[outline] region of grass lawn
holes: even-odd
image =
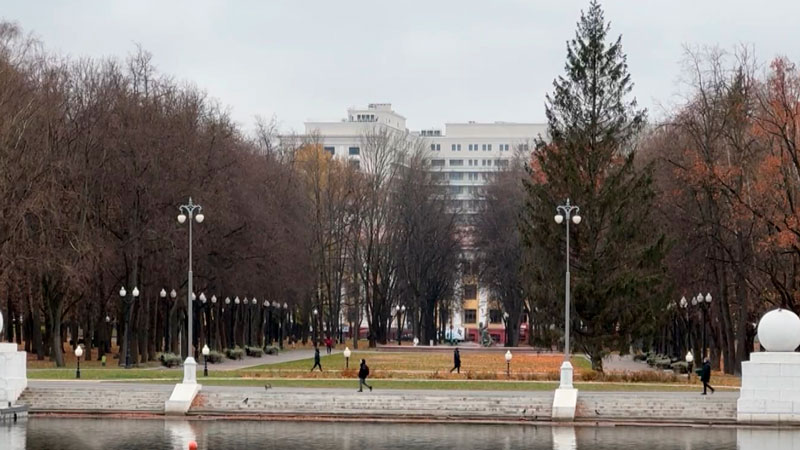
[[[366,359],[371,371],[376,372],[389,371],[439,373],[449,372],[453,365],[453,353],[397,352],[353,351],[350,360],[350,368],[358,368],[361,358]],[[512,371],[516,373],[550,373],[559,372],[563,357],[559,355],[518,354],[513,356],[511,364]],[[465,352],[461,354],[462,371],[505,373],[507,367],[503,352]],[[309,359],[251,367],[248,371],[271,370],[310,370],[313,364],[313,359]],[[320,360],[324,369],[343,370],[345,366],[345,359],[342,353],[331,355],[323,355]],[[591,363],[583,357],[575,357],[571,360],[576,372],[591,371]]]
[[[421,380],[377,379],[369,381],[375,389],[395,390],[448,390],[471,391],[552,391],[558,386],[558,382],[502,381],[470,380]],[[203,385],[214,386],[252,386],[261,387],[268,384],[272,387],[303,388],[348,388],[357,389],[358,385],[357,380],[339,379],[274,379],[208,378],[200,377],[198,381]],[[700,385],[690,385],[647,383],[574,383],[577,389],[587,391],[653,392],[657,391],[682,392],[699,392]],[[171,384],[169,380],[156,380],[155,383]],[[719,388],[723,391],[730,388]]]

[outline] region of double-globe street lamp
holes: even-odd
[[[127,292],[124,286],[120,288],[119,294],[122,300],[128,306],[128,312],[126,320],[125,335],[125,339],[124,344],[126,353],[125,358],[125,368],[130,369],[130,329],[132,325],[132,315],[134,303],[140,292],[136,286],[131,293],[132,296],[130,300],[127,299]]]
[[[401,341],[402,337],[403,330],[404,324],[403,320],[406,309],[406,305],[399,305],[394,307],[397,315],[397,339],[398,345],[402,345]]]
[[[561,367],[561,371],[560,388],[568,389],[572,389],[572,377],[573,369],[570,360],[570,258],[569,241],[570,235],[569,231],[570,221],[577,225],[581,223],[581,217],[579,214],[579,207],[570,204],[570,200],[568,198],[565,204],[557,206],[557,214],[554,218],[557,224],[566,223],[566,259],[565,290],[565,340],[564,361]]]
[[[180,224],[184,224],[188,220],[188,227],[189,231],[188,242],[188,286],[187,295],[188,311],[187,318],[188,324],[187,328],[188,334],[187,351],[187,357],[184,366],[191,364],[196,367],[196,361],[194,360],[193,337],[192,311],[193,289],[192,260],[192,226],[193,218],[198,223],[202,223],[204,219],[201,206],[193,203],[190,196],[188,204],[179,206],[179,214],[176,218]],[[193,380],[188,380],[185,373],[184,378],[184,382],[190,382]]]
[[[210,350],[207,344],[205,344],[202,349],[202,353],[204,358],[204,377],[208,377],[208,357],[210,353]]]
[[[710,293],[707,293],[705,297],[700,293],[691,299],[692,306],[700,306],[702,311],[703,322],[702,335],[702,342],[703,348],[701,354],[701,359],[707,357],[707,335],[706,331],[707,327],[707,310],[710,305],[712,301],[712,297]]]

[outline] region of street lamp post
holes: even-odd
[[[217,318],[218,314],[216,309],[217,297],[214,295],[212,295],[211,300],[211,306],[209,315],[208,319],[209,323],[210,335],[210,341],[216,348],[215,340],[218,334],[216,330],[215,330],[218,326]]]
[[[269,300],[264,300],[264,306],[267,310],[267,345],[272,345],[272,309],[270,308],[271,304],[270,304]]]
[[[345,350],[344,350],[343,354],[346,360],[346,369],[349,369],[349,359],[351,355],[351,351],[350,351],[349,347],[346,346]]]
[[[80,359],[83,354],[83,350],[81,345],[78,345],[75,350],[75,355],[77,359],[76,379],[80,379]]]
[[[512,358],[512,353],[508,350],[505,355],[505,359],[507,363],[507,377],[510,377],[510,365]]]
[[[685,357],[685,360],[687,364],[687,381],[691,381],[691,375],[694,358],[692,352],[688,351]]]
[[[288,305],[285,301],[283,304],[283,308],[281,311],[281,323],[279,329],[279,347],[282,351],[284,347],[283,341],[284,339],[284,333],[285,315],[288,308]]]
[[[398,321],[398,333],[397,337],[398,345],[402,345],[402,336],[404,325],[404,321],[403,321],[406,309],[406,305],[401,305],[397,307]]]
[[[702,296],[702,294],[698,294],[696,298],[696,303],[700,305],[702,310],[703,318],[702,340],[703,348],[701,357],[704,358],[708,356],[707,351],[707,310],[710,306],[712,299],[711,293],[707,293],[705,297]],[[693,299],[693,304],[695,301]]]
[[[119,294],[122,299],[128,306],[127,323],[125,329],[125,340],[124,344],[126,349],[125,364],[126,369],[130,369],[130,331],[132,319],[133,306],[136,299],[139,295],[139,291],[136,286],[131,293],[132,297],[130,301],[127,301],[127,292],[124,287],[121,287]]]
[[[570,221],[577,225],[581,222],[581,217],[579,214],[579,207],[570,204],[569,198],[564,205],[557,206],[557,214],[554,218],[557,224],[566,223],[566,259],[565,290],[565,340],[564,361],[561,367],[561,373],[560,388],[572,389],[572,377],[573,369],[570,360],[570,262],[569,239],[570,235],[569,231]]]
[[[210,350],[207,344],[205,345],[204,345],[202,349],[202,353],[204,358],[204,377],[208,377],[208,358],[210,351]]]
[[[176,218],[181,225],[187,221],[187,215],[189,220],[188,229],[189,233],[188,240],[188,285],[187,294],[188,312],[187,316],[188,326],[187,358],[184,365],[190,364],[196,366],[196,362],[194,359],[192,332],[193,331],[192,316],[193,275],[192,272],[192,226],[193,218],[198,223],[202,223],[204,219],[201,206],[193,203],[190,196],[188,204],[179,206],[179,214]],[[184,376],[184,381],[192,381],[187,379],[186,372]]]
[[[511,346],[509,340],[509,316],[508,312],[503,312],[504,327],[505,343],[506,346]]]

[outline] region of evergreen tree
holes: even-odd
[[[531,297],[540,301],[539,309],[563,312],[565,229],[553,221],[557,206],[569,198],[579,206],[583,222],[570,228],[572,301],[571,331],[575,344],[589,355],[594,369],[602,371],[602,359],[609,350],[626,351],[634,341],[652,330],[663,297],[665,240],[652,221],[654,195],[649,166],[638,171],[634,163],[636,137],[645,125],[646,111],[637,107],[636,99],[627,100],[633,86],[628,72],[620,38],[607,43],[609,31],[601,6],[593,0],[587,13],[582,12],[575,38],[567,43],[566,73],[554,80],[554,92],[546,97],[549,143],[539,137],[530,168],[530,181],[525,182],[528,196],[523,226],[526,247],[538,264],[529,268],[536,286]]]

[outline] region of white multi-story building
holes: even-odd
[[[529,153],[533,139],[546,134],[546,124],[498,122],[490,123],[446,123],[444,129],[426,129],[410,132],[406,127],[406,118],[392,110],[391,103],[376,103],[363,109],[353,108],[348,109],[346,118],[339,121],[310,121],[305,123],[305,134],[319,136],[323,149],[338,158],[346,158],[357,164],[360,159],[363,136],[378,127],[386,127],[424,140],[430,151],[430,165],[434,177],[445,183],[449,192],[448,201],[459,211],[462,222],[468,225],[480,208],[481,191],[496,170],[509,164],[511,159],[520,152]],[[478,323],[489,323],[490,333],[500,341],[504,339],[501,311],[491,308],[486,290],[479,288],[473,276],[465,276],[462,294],[462,310],[453,316],[452,323],[454,329],[464,328],[468,339],[477,339]],[[468,242],[464,250],[467,258],[471,254]]]

